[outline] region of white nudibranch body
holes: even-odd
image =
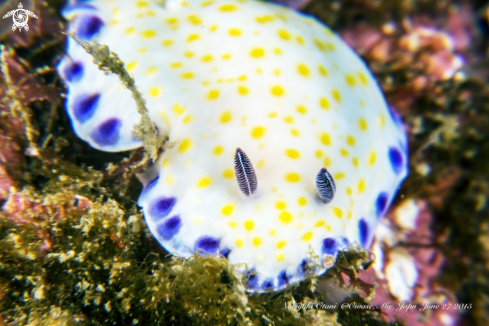
[[[69,22],[69,30],[85,40],[106,44],[119,55],[134,76],[138,89],[144,94],[148,109],[161,137],[167,137],[177,145],[165,150],[157,163],[158,177],[146,184],[138,201],[152,235],[170,252],[180,256],[190,256],[197,250],[213,254],[220,253],[233,263],[246,263],[250,269],[247,287],[251,291],[282,288],[301,279],[311,266],[311,251],[319,258],[317,274],[330,267],[338,251],[355,242],[369,248],[378,221],[384,214],[398,187],[407,174],[406,136],[399,118],[388,109],[377,83],[361,59],[339,38],[315,19],[276,5],[252,0],[127,1],[75,1],[63,11]],[[68,88],[67,110],[76,134],[98,150],[120,151],[140,147],[142,143],[131,135],[132,126],[140,120],[133,100],[116,75],[104,75],[92,62],[92,58],[77,43],[67,39],[67,54],[57,67]],[[244,196],[235,176],[235,157],[238,147],[245,153],[256,175],[257,187],[252,196]],[[318,196],[316,177],[323,167],[331,175],[318,182],[328,190],[323,197],[335,196],[328,204]],[[251,169],[244,167],[242,180],[250,180]],[[251,189],[255,186],[250,182],[241,189]]]

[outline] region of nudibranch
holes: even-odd
[[[374,228],[385,212],[407,172],[407,151],[405,134],[402,123],[395,113],[390,111],[376,82],[364,63],[342,40],[314,18],[274,4],[252,0],[223,0],[109,1],[73,1],[63,12],[69,23],[69,30],[83,40],[106,44],[123,60],[147,102],[147,107],[161,137],[166,137],[175,145],[165,149],[156,163],[157,177],[145,184],[138,201],[152,235],[171,253],[185,257],[197,252],[222,255],[234,264],[248,264],[248,291],[277,290],[302,279],[307,271],[322,273],[332,265],[339,251],[355,243],[367,248],[372,242]],[[93,64],[91,56],[77,43],[67,39],[67,55],[59,62],[58,70],[68,88],[66,107],[75,133],[95,148],[105,151],[122,151],[141,147],[141,142],[132,135],[132,128],[140,119],[130,93],[115,75],[106,75]]]

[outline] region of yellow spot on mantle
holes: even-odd
[[[307,242],[310,241],[313,236],[313,233],[311,232],[307,232],[303,235],[302,240],[303,240]]]
[[[227,223],[230,225],[229,226],[233,228],[236,228],[238,224],[237,223],[236,221],[231,221]]]
[[[225,4],[227,5],[223,5],[219,7],[219,10],[223,12],[230,12],[234,11],[238,9],[238,7],[232,4]]]
[[[283,222],[284,223],[290,223],[292,220],[292,216],[289,212],[285,211],[282,211],[279,216],[279,220]]]
[[[325,222],[321,220],[322,221],[318,221],[314,226],[315,227],[319,227],[324,225],[325,223]]]
[[[253,238],[252,242],[254,246],[260,246],[262,242],[261,238],[257,237]]]
[[[197,15],[191,15],[187,17],[190,23],[194,25],[199,25],[203,22],[202,21]]]
[[[221,155],[224,151],[223,147],[218,145],[218,146],[215,147],[213,151],[213,154],[217,156]]]
[[[185,112],[185,108],[178,104],[175,104],[173,107],[173,112],[174,110],[175,114],[180,115],[184,113]]]
[[[181,143],[178,148],[178,151],[181,153],[187,152],[190,147],[191,147],[192,143],[191,139],[187,138],[185,138]]]
[[[284,122],[288,123],[290,124],[294,122],[294,118],[291,116],[287,116],[283,118]]]
[[[254,222],[250,220],[248,220],[244,222],[244,226],[247,231],[252,231],[254,227]]]
[[[154,74],[157,70],[158,69],[154,66],[152,66],[146,70],[146,74],[149,75]]]
[[[376,159],[376,154],[373,150],[370,154],[368,162],[369,165],[371,166],[375,163]]]
[[[382,126],[382,129],[385,125],[385,116],[381,114],[379,117],[379,122],[381,128]]]
[[[222,174],[224,178],[229,179],[233,179],[235,175],[233,170],[231,169],[225,169]]]
[[[333,43],[329,42],[326,42],[326,47],[327,45],[328,50],[335,51],[335,47]]]
[[[348,135],[346,140],[348,145],[353,146],[354,146],[356,142],[354,137],[350,135]]]
[[[284,210],[286,207],[286,203],[282,201],[280,201],[276,203],[276,208],[280,210]]]
[[[358,122],[360,130],[365,131],[366,131],[368,127],[367,124],[366,120],[364,118],[360,118]]]
[[[250,55],[255,58],[260,58],[264,56],[265,55],[265,51],[261,48],[255,48],[250,51]]]
[[[155,36],[157,35],[155,34],[157,34],[155,30],[152,30],[151,29],[147,30],[143,31],[142,30],[141,35],[146,38],[151,38]]]
[[[258,139],[262,138],[265,133],[266,129],[264,127],[258,126],[256,127],[254,127],[251,131],[251,136],[256,139]]]
[[[277,262],[281,262],[285,260],[285,255],[281,253],[276,256],[276,260]]]
[[[187,42],[191,42],[199,39],[200,37],[200,35],[195,33],[194,34],[190,34],[187,38]]]
[[[152,97],[157,97],[160,93],[160,89],[157,87],[153,87],[149,89],[149,92]]]
[[[290,33],[285,30],[278,30],[278,32],[277,33],[280,38],[286,41],[289,41],[291,37]]]
[[[228,216],[232,214],[234,210],[234,206],[230,204],[223,206],[222,211],[221,211],[223,215],[224,215]]]
[[[326,110],[328,110],[330,107],[329,101],[324,97],[322,97],[319,102],[321,107],[322,108]]]
[[[298,151],[294,149],[286,149],[286,154],[289,158],[296,159],[300,158],[300,155],[299,151]]]
[[[241,35],[242,33],[240,29],[234,28],[232,28],[228,30],[229,35],[235,37],[237,37]]]
[[[192,120],[193,122],[193,117],[192,115],[188,115],[181,121],[185,124],[187,124],[191,122]]]
[[[316,45],[318,48],[319,49],[323,51],[325,50],[325,46],[320,40],[316,39],[314,41]]]
[[[304,197],[299,197],[298,200],[298,204],[301,206],[305,206],[307,203],[307,199]]]
[[[238,92],[239,94],[245,96],[243,95],[247,95],[249,91],[248,88],[247,88],[244,86],[238,86]]]
[[[337,102],[341,102],[341,96],[340,92],[336,89],[333,89],[332,92],[333,97]]]
[[[236,242],[236,244],[238,248],[242,248],[244,244],[244,241],[241,239],[237,239]]]
[[[339,173],[335,173],[334,178],[336,180],[340,180],[345,178],[345,174],[342,172],[337,172]]]
[[[361,83],[365,86],[368,85],[368,80],[366,76],[361,72],[357,72],[359,73],[357,74]]]
[[[218,98],[220,93],[219,90],[217,90],[213,89],[215,90],[210,90],[207,95],[207,99],[212,100],[214,100]]]
[[[359,166],[358,159],[359,158],[353,157],[352,160],[353,165],[356,167],[357,167]]]
[[[319,73],[325,77],[329,76],[328,75],[328,73],[326,69],[321,65],[318,66],[318,71],[321,72]]]
[[[341,218],[342,218],[342,211],[341,209],[337,207],[333,207],[333,213],[336,217]]]
[[[209,177],[205,177],[203,178],[197,183],[197,187],[201,188],[205,188],[209,186],[212,183],[212,179]]]
[[[325,157],[324,162],[323,160],[323,165],[326,167],[330,167],[332,162],[332,161],[330,157]]]
[[[282,249],[287,243],[286,241],[282,240],[283,241],[279,241],[276,246],[277,246],[278,249]]]
[[[353,87],[356,85],[356,81],[354,77],[352,75],[348,74],[345,75],[345,80],[348,86]]]
[[[133,69],[137,66],[137,62],[135,61],[131,61],[133,62],[128,63],[126,67],[128,71],[130,71],[135,70]]]
[[[274,21],[275,19],[274,17],[267,15],[263,15],[265,16],[256,16],[255,18],[257,22],[261,24],[265,24],[265,23]]]
[[[300,181],[300,175],[298,173],[292,172],[290,173],[288,173],[285,177],[286,181],[290,182],[291,183],[295,183]]]
[[[209,54],[202,56],[201,60],[204,62],[209,62],[213,60],[213,56]]]
[[[220,117],[220,121],[222,124],[229,123],[227,122],[231,121],[232,117],[231,111],[228,110],[223,112]]]
[[[320,139],[321,143],[327,146],[330,146],[331,144],[331,138],[329,134],[327,133],[322,133],[320,137]]]
[[[186,73],[182,73],[181,76],[182,79],[190,79],[194,77],[194,74],[191,72],[184,72]]]
[[[302,105],[298,105],[296,108],[297,112],[299,112],[301,114],[305,114],[307,113],[307,109],[306,107]]]
[[[271,88],[270,90],[273,96],[279,97],[283,95],[284,94],[284,90],[281,86],[277,85],[276,85],[272,87]]]
[[[310,73],[309,68],[304,64],[299,64],[297,68],[298,73],[304,77],[309,77]]]
[[[363,193],[365,191],[366,185],[365,181],[363,178],[358,184],[357,189],[358,187],[358,192],[361,193]]]

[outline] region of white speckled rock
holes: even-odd
[[[122,58],[147,100],[147,106],[160,134],[178,144],[164,152],[158,163],[159,176],[146,185],[139,201],[152,234],[165,248],[176,255],[187,256],[199,249],[211,254],[221,253],[234,263],[247,263],[251,271],[248,290],[278,289],[301,279],[310,266],[311,250],[318,256],[321,267],[314,272],[323,273],[343,247],[356,242],[367,248],[370,244],[374,229],[407,172],[406,142],[402,124],[388,109],[377,84],[361,59],[326,27],[311,18],[282,7],[253,0],[170,0],[163,4],[151,1],[78,1],[65,9],[64,14],[70,22],[69,29],[84,39],[106,44]],[[95,148],[108,151],[122,151],[140,146],[140,142],[131,135],[131,128],[139,119],[134,102],[117,77],[101,73],[80,46],[68,39],[67,54],[57,67],[68,87],[67,110],[76,133]],[[256,173],[258,184],[257,194],[249,197],[242,195],[234,173],[234,155],[238,147],[246,153]],[[336,195],[327,205],[319,198],[315,184],[316,176],[323,166],[327,168],[336,181]]]

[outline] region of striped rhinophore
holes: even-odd
[[[249,159],[245,153],[239,148],[237,147],[235,157],[235,172],[238,184],[241,191],[244,195],[249,196],[255,193],[257,188],[257,180],[255,172],[251,163]]]
[[[322,168],[319,172],[316,177],[316,185],[318,193],[323,202],[327,203],[331,202],[333,198],[336,191],[336,187],[333,178],[326,168]]]

